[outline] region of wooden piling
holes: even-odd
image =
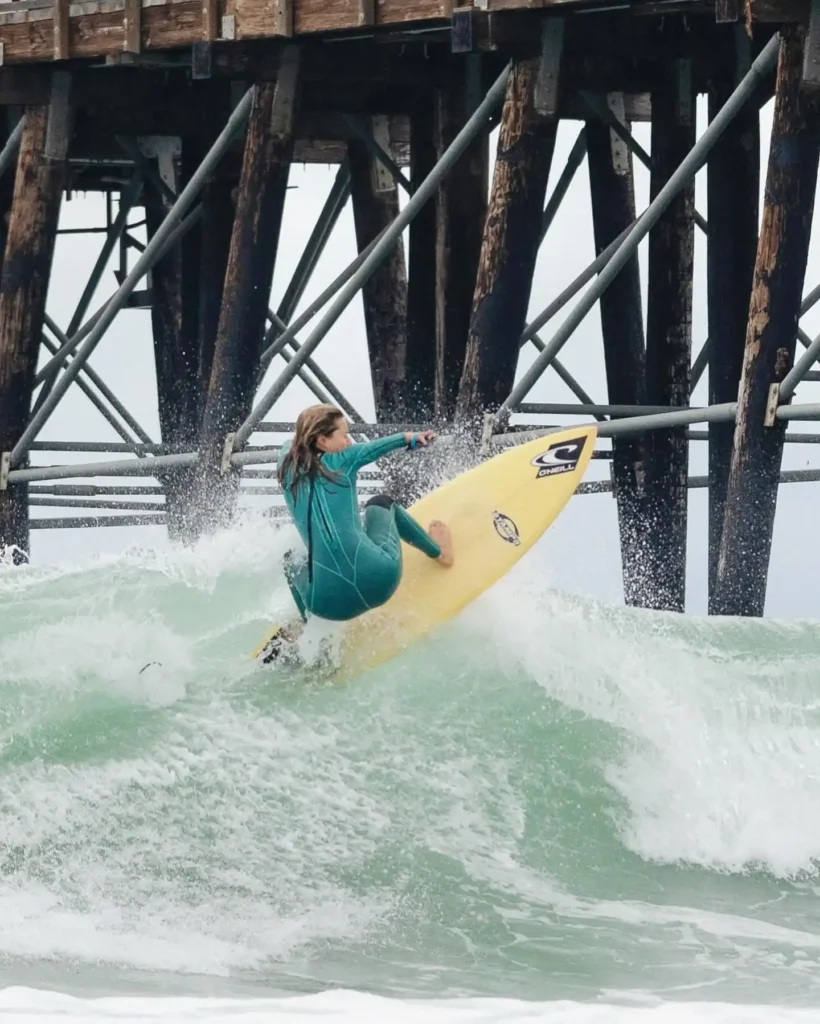
[[[447,422],[454,417],[459,383],[463,369],[469,325],[481,251],[483,229],[487,206],[489,167],[489,133],[482,133],[462,157],[438,190],[436,202],[437,231],[436,236],[436,321],[435,418]],[[472,112],[468,107],[468,92],[464,66],[460,65],[437,92],[435,136],[438,158],[445,152]]]
[[[785,425],[770,414],[777,402],[777,386],[792,367],[810,236],[820,152],[820,119],[816,97],[800,89],[805,28],[791,25],[782,30],[775,95],[775,105],[761,229],[756,258],[731,463],[713,602],[714,613],[753,616],[763,615]]]
[[[694,249],[694,181],[690,182],[674,199],[649,235],[646,372],[646,400],[649,405],[684,406],[689,403]],[[679,611],[685,610],[688,449],[685,428],[648,432],[645,441],[645,480],[648,521],[646,554],[651,578],[642,604],[649,607]],[[674,59],[664,68],[652,93],[652,116],[650,194],[654,198],[690,150],[696,141],[695,97],[691,79],[691,63]]]
[[[199,433],[203,406],[200,384],[199,306],[200,300],[200,268],[203,245],[203,229],[200,221],[151,270],[151,313],[161,441],[173,450],[186,451],[195,447]],[[191,472],[185,469],[161,475],[165,491],[169,537],[173,540],[191,540],[190,506]],[[156,232],[171,206],[151,183],[145,184],[145,204],[146,226],[149,238]],[[179,187],[184,187],[204,155],[203,148],[186,139],[183,144]]]
[[[456,418],[461,423],[475,425],[482,412],[498,408],[512,390],[518,359],[520,338],[524,328],[541,233],[541,220],[558,122],[553,116],[540,114],[536,109],[534,94],[539,74],[539,59],[521,59],[514,62],[503,107],[495,167],[484,230],[463,370],[456,407]]]
[[[200,530],[213,529],[231,520],[240,473],[230,468],[231,435],[250,413],[261,350],[294,140],[293,132],[298,80],[298,48],[286,48],[278,82],[257,84],[247,131],[212,369],[200,437],[200,461],[197,471],[198,490],[195,502]]]
[[[751,103],[737,115],[712,151],[707,168],[708,211],[707,274],[709,355],[709,404],[736,401],[741,376],[749,307],[757,246],[759,213],[760,143],[759,113],[756,105]],[[734,423],[711,423],[709,427],[708,557],[709,561],[709,610],[713,611],[715,583],[733,444]],[[708,99],[710,120],[714,119],[748,66],[750,45],[741,25],[726,26],[726,43],[736,55],[734,80],[729,77],[715,78],[710,84]]]
[[[63,71],[52,74],[50,103],[27,107],[14,184],[14,192],[0,282],[0,475],[8,468],[8,455],[22,434],[29,416],[63,189],[66,181],[66,157],[71,126],[70,95],[71,77]],[[6,484],[0,488],[0,550],[11,549],[14,562],[26,561],[29,550],[28,497],[27,484]]]
[[[5,251],[13,201],[15,177],[13,170],[9,170],[0,177],[0,266],[2,266],[2,255]],[[0,130],[0,148],[4,147],[12,133],[13,128],[9,126],[8,111],[5,111],[2,120],[2,130]]]
[[[216,173],[203,190],[202,199],[200,284],[199,293],[199,375],[200,405],[204,408],[211,373],[233,227],[235,208],[233,193],[236,178],[222,170]]]
[[[363,286],[362,295],[376,415],[378,419],[389,422],[400,422],[405,416],[405,379],[407,336],[407,277],[403,244],[400,243]],[[381,175],[367,146],[356,138],[348,143],[348,156],[351,179],[351,194],[358,251],[363,251],[399,213],[398,187],[393,180]]]
[[[430,200],[409,225],[408,235],[407,335],[405,400],[407,415],[411,420],[420,421],[432,417],[435,403],[436,313],[436,204]],[[411,133],[410,144],[411,184],[415,190],[437,163],[434,130],[434,108],[432,96],[425,90],[419,98],[410,119]]]
[[[636,253],[600,298],[600,310],[609,403],[634,405],[645,403],[645,349],[639,265]],[[601,253],[636,217],[632,155],[624,141],[600,119],[592,119],[585,126],[596,256]],[[617,501],[624,595],[625,602],[630,605],[643,605],[648,590],[647,562],[643,555],[646,533],[644,489],[644,444],[642,436],[614,438],[612,466],[614,495]],[[624,122],[623,94],[614,93],[606,99],[614,114]]]

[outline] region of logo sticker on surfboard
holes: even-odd
[[[521,542],[518,527],[512,519],[500,512],[494,511],[492,515],[494,527],[499,536],[505,541],[515,546],[519,546]]]
[[[585,444],[586,436],[554,443],[547,450],[531,460],[531,465],[536,466],[538,471],[536,479],[557,475],[573,471],[577,466]]]

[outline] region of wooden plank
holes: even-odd
[[[142,13],[143,41],[145,49],[161,49],[190,45],[200,38],[202,17],[200,0],[185,0],[169,5],[145,7]],[[114,8],[92,15],[78,16],[71,14],[68,28],[70,52],[73,59],[111,56],[122,54],[124,46],[123,15],[124,3],[105,5]],[[9,24],[0,24],[0,41],[4,49],[4,64],[52,60],[54,50],[54,35],[51,8],[25,13],[26,20]]]
[[[362,26],[360,0],[293,0],[291,35],[358,29]],[[225,12],[236,16],[237,38],[245,39],[269,37],[275,34],[286,35],[283,31],[274,32],[271,27],[275,22],[281,26],[281,18],[276,9],[285,0],[226,0]],[[380,0],[378,5],[374,4],[373,18],[380,26],[399,25],[421,20],[449,19],[451,8],[449,0]]]
[[[141,23],[142,7],[141,0],[125,0],[123,29],[124,35],[123,50],[128,53],[137,54],[141,52]]]
[[[810,18],[811,0],[747,0],[749,7],[749,16],[752,22],[767,23],[806,23]]]
[[[348,0],[298,0],[294,17],[294,29],[297,34],[321,31],[333,31],[348,28],[359,28],[357,6]],[[377,17],[379,25],[398,25],[417,21],[449,18],[451,8],[448,0],[379,0]]]
[[[55,0],[53,11],[54,49],[53,60],[65,60],[69,58],[70,49],[69,44],[69,0]]]
[[[206,41],[210,41],[218,39],[220,34],[219,29],[219,7],[218,0],[202,0],[203,24],[202,39]]]
[[[279,5],[285,0],[224,0],[224,7],[207,10],[204,5],[216,0],[185,0],[169,3],[154,0],[142,10],[142,51],[190,46],[206,37],[217,38],[214,21],[222,26],[221,38],[274,38],[273,32],[287,32],[288,10]],[[114,56],[124,52],[123,0],[89,0],[71,4],[68,31],[71,56],[82,58]],[[4,48],[4,64],[26,61],[50,61],[54,55],[53,5],[31,7],[29,0],[0,6],[0,42]],[[361,29],[359,0],[292,0],[293,35]],[[484,18],[506,19],[503,30],[500,23],[491,41],[474,41],[476,49],[503,49],[514,44],[537,51],[538,35],[529,23],[532,16],[540,21],[541,11],[524,6],[517,10],[503,10],[487,15],[474,11]],[[397,27],[420,20],[448,20],[452,10],[450,0],[380,0],[373,12],[379,27]],[[610,83],[607,88],[634,90],[632,79]],[[586,54],[593,63],[589,73],[600,76],[598,54]],[[794,15],[784,7],[777,10],[782,19],[791,20]],[[755,3],[778,4],[782,0],[751,0]],[[806,0],[788,0],[806,7]],[[453,24],[462,12],[456,10]],[[607,59],[612,65],[614,52]],[[634,9],[643,13],[643,5]]]

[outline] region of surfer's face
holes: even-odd
[[[331,453],[340,452],[349,446],[351,440],[349,435],[348,424],[344,417],[339,417],[336,421],[336,425],[331,433],[319,436],[316,442],[317,446],[322,452]]]

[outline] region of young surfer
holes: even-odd
[[[427,445],[436,435],[431,431],[394,434],[368,443],[352,444],[347,423],[340,409],[330,405],[313,405],[299,415],[292,441],[283,444],[278,461],[278,476],[288,508],[307,550],[307,559],[297,562],[289,552],[285,561],[286,577],[303,623],[309,614],[336,621],[350,620],[388,601],[399,585],[402,574],[401,539],[447,568],[454,562],[449,528],[438,520],[430,523],[428,533],[389,495],[377,494],[366,503],[363,523],[359,515],[356,484],[358,470],[395,450]],[[269,661],[279,653],[282,640],[295,638],[293,627],[284,627],[270,640],[264,660]]]

